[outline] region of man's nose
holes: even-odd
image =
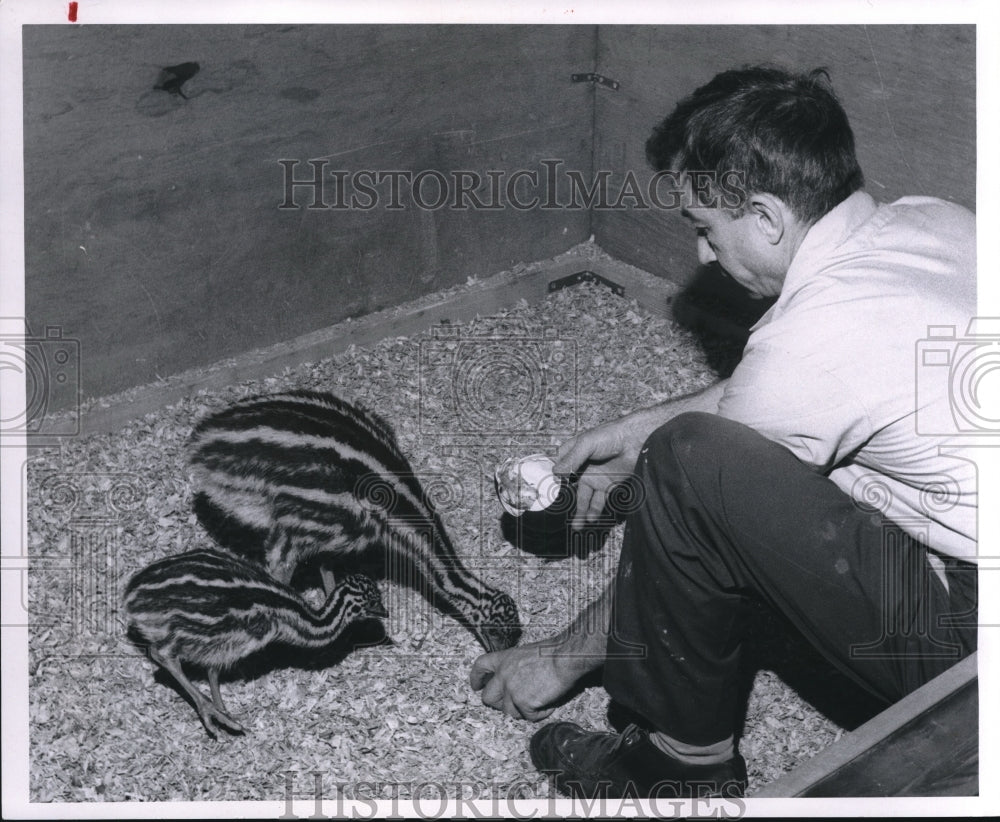
[[[708,265],[713,262],[717,261],[716,255],[705,237],[700,236],[697,240],[698,259],[701,265]]]

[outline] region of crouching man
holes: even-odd
[[[916,196],[881,205],[864,192],[850,125],[822,70],[802,75],[753,66],[722,73],[678,104],[647,141],[647,156],[656,170],[709,172],[743,182],[740,203],[707,189],[691,190],[683,213],[695,230],[701,263],[715,263],[754,295],[778,299],[755,327],[733,376],[700,393],[630,414],[564,442],[557,458],[556,473],[579,476],[574,528],[601,515],[612,478],[632,471],[645,500],[628,518],[616,577],[605,595],[558,635],[546,641],[480,656],[469,675],[484,704],[534,722],[546,718],[584,675],[603,667],[603,683],[615,707],[635,720],[616,735],[558,722],[540,727],[529,743],[534,766],[555,775],[559,790],[581,796],[742,795],[747,768],[735,745],[738,703],[737,673],[748,601],[758,598],[789,619],[831,663],[888,703],[898,700],[976,649],[976,467],[946,435],[953,427],[948,381],[922,372],[914,354],[931,326],[953,326],[963,334],[976,308],[975,220],[968,210],[937,199]]]

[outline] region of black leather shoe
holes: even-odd
[[[700,796],[719,797],[742,797],[746,787],[746,765],[739,753],[724,763],[705,765],[691,765],[675,759],[654,746],[646,732],[631,724],[620,734],[587,731],[572,723],[562,722],[546,725],[533,735],[530,744],[531,761],[539,770],[554,776],[557,789],[563,794],[585,799],[630,797],[639,798],[659,798]]]

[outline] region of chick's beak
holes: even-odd
[[[475,632],[477,638],[484,647],[489,653],[505,650],[516,645],[521,633],[519,630],[513,632],[508,630],[487,629],[477,629]]]

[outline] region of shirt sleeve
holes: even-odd
[[[768,438],[783,445],[802,461],[825,473],[861,447],[873,434],[869,415],[848,384],[831,372],[822,357],[807,357],[769,345],[749,347],[730,379],[719,405],[719,414],[753,428]]]

